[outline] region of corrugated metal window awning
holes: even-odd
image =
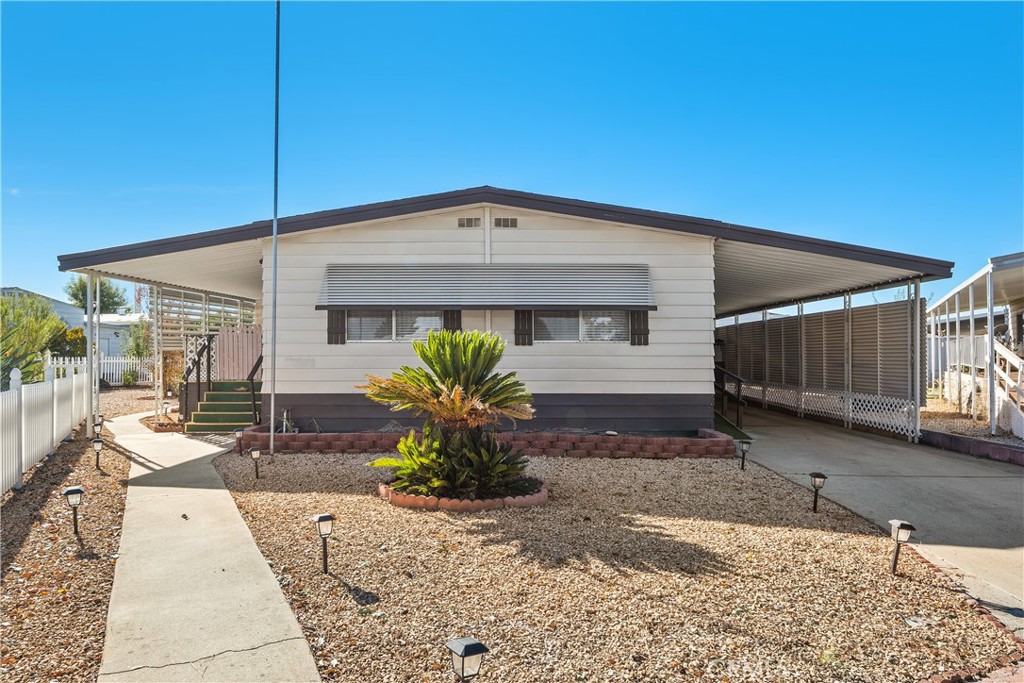
[[[316,310],[381,308],[396,309],[424,308],[464,310],[542,309],[593,309],[656,310],[648,265],[637,264],[331,264],[326,267]]]

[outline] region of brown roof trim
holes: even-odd
[[[279,234],[284,235],[320,228],[350,224],[481,203],[497,204],[516,208],[562,214],[582,218],[670,230],[866,262],[914,271],[929,279],[950,277],[953,266],[951,262],[762,229],[683,215],[497,188],[489,186],[472,188],[299,215],[279,219]],[[59,269],[65,271],[102,264],[248,240],[271,237],[272,221],[260,221],[244,225],[163,239],[59,256]]]

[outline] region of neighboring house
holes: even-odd
[[[139,321],[145,314],[132,314],[114,313],[112,314],[101,314],[99,322],[99,349],[102,356],[118,356],[123,355],[123,346],[126,342],[131,325]],[[85,318],[83,314],[80,324],[84,326]]]
[[[65,324],[68,329],[84,326],[84,310],[70,303],[59,300],[43,295],[16,287],[3,287],[2,292],[3,296],[16,295],[28,295],[37,297],[46,301],[52,306],[55,313]]]
[[[715,319],[876,287],[949,277],[952,263],[686,216],[486,187],[482,187],[284,218],[279,221],[276,392],[277,413],[289,408],[296,419],[314,418],[325,431],[378,428],[395,416],[357,390],[367,374],[387,375],[404,364],[417,364],[408,341],[438,328],[492,330],[508,341],[501,369],[517,371],[535,396],[536,418],[527,428],[576,427],[624,430],[692,430],[713,425]],[[270,391],[272,255],[270,221],[59,257],[61,269],[254,301],[263,322],[264,392]],[[264,393],[264,417],[270,407]]]

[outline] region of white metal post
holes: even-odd
[[[986,373],[988,388],[988,398],[989,412],[990,434],[995,435],[996,429],[995,367],[996,363],[994,341],[994,310],[993,301],[994,295],[992,273],[991,268],[986,274],[987,306],[987,334],[988,340]]]
[[[94,404],[97,417],[101,414],[100,401],[99,397],[102,361],[102,354],[100,349],[101,331],[101,322],[100,318],[101,304],[101,282],[102,278],[98,277],[95,280],[95,293],[94,297],[95,321],[94,327],[95,337],[95,351],[94,356],[95,366],[93,376]]]
[[[944,328],[945,345],[946,359],[942,369],[942,378],[943,394],[945,399],[951,401],[951,397],[949,394],[949,389],[948,374],[953,352],[952,345],[950,341],[951,337],[950,332],[951,324],[949,310],[949,301],[947,300],[944,304],[945,323]]]
[[[921,322],[920,279],[915,279],[913,300],[914,304],[914,336],[914,351],[912,355],[914,366],[913,402],[914,408],[914,427],[913,442],[918,444],[920,436],[921,385]]]
[[[91,273],[87,275],[86,286],[86,331],[87,345],[86,354],[87,358],[89,391],[86,408],[90,419],[88,425],[86,425],[86,434],[88,435],[91,425],[97,421],[92,389],[94,356],[93,337],[93,276]]]
[[[798,316],[798,324],[799,344],[798,348],[799,368],[799,394],[798,413],[799,417],[804,417],[805,403],[806,368],[805,347],[805,330],[804,305],[801,301],[797,306]]]
[[[936,314],[933,311],[929,316],[929,320],[931,332],[930,337],[931,344],[929,358],[929,386],[933,389],[937,388],[937,382],[940,347],[937,332]]]
[[[57,412],[57,401],[56,386],[54,368],[51,366],[47,366],[44,371],[44,382],[48,383],[50,391],[51,418],[49,448],[48,455],[52,454],[59,440],[58,435]]]
[[[761,397],[762,408],[767,408],[767,398],[766,393],[768,378],[768,327],[767,323],[768,317],[768,313],[767,309],[762,309],[762,351],[763,355],[762,372],[763,374],[761,386],[762,386]]]
[[[956,323],[957,355],[956,364],[957,412],[963,414],[962,384],[962,365],[963,361],[962,342],[960,293],[958,290],[955,295]]]
[[[969,316],[969,328],[971,344],[970,356],[971,368],[971,380],[970,387],[972,419],[977,420],[977,352],[976,335],[974,286],[972,282],[968,290]]]

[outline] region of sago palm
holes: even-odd
[[[368,376],[368,384],[357,387],[363,389],[371,400],[390,406],[393,411],[410,410],[417,416],[424,415],[446,434],[493,424],[504,418],[515,420],[531,419],[533,415],[532,396],[514,372],[504,374],[494,371],[504,352],[505,343],[499,336],[477,331],[431,331],[425,341],[413,341],[413,349],[426,368],[403,367],[388,378]]]

